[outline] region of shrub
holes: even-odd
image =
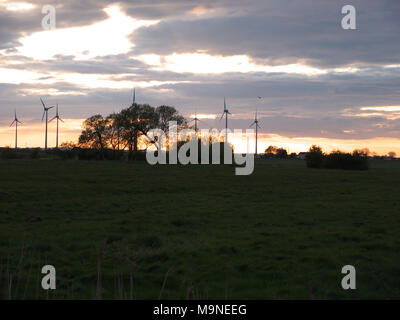
[[[345,153],[337,150],[332,152],[328,155],[324,155],[321,148],[317,146],[312,146],[306,156],[307,167],[314,168],[340,169],[349,170],[369,170],[369,165],[368,154],[362,150],[354,150],[353,153]]]
[[[309,150],[306,156],[306,161],[307,167],[312,168],[319,168],[321,167],[324,160],[324,155],[321,148],[319,146],[313,145]]]
[[[102,157],[101,156],[100,152],[94,149],[87,149],[79,148],[78,151],[78,159],[81,160],[101,160]]]
[[[12,149],[8,147],[7,147],[3,149],[1,153],[1,158],[4,159],[17,159],[18,157],[16,150]]]
[[[54,152],[56,156],[63,160],[74,159],[76,156],[76,152],[73,148],[73,150],[64,149],[66,150],[59,149],[55,149]]]
[[[330,169],[358,170],[366,170],[369,168],[368,157],[365,155],[357,152],[353,152],[353,154],[340,152],[341,151],[334,151],[326,157],[324,163],[324,167]]]

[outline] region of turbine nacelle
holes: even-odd
[[[221,116],[220,120],[222,120],[225,115],[228,116],[228,114],[233,114],[230,112],[229,111],[226,106],[226,99],[224,96],[224,110]]]
[[[40,97],[41,104],[42,102],[43,109],[42,122],[43,122],[45,115],[49,110],[55,107],[56,106],[46,107],[46,106],[42,99]]]
[[[48,121],[51,122],[56,119],[60,120],[61,122],[65,122],[60,118],[58,110],[58,105],[57,103],[56,110],[56,116],[54,117],[50,120]]]
[[[257,116],[258,112],[257,109],[255,114],[255,118],[254,122],[248,127],[251,127],[255,125],[256,125],[256,128],[260,128],[261,130],[261,128],[258,123],[259,123]]]
[[[10,126],[10,127],[14,125],[15,123],[18,124],[18,123],[22,124],[22,122],[18,120],[16,112],[16,111],[15,109],[14,115],[14,119]]]

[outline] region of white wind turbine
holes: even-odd
[[[18,145],[18,123],[22,124],[23,123],[19,121],[17,117],[16,110],[15,108],[15,111],[14,116],[15,114],[14,121],[11,123],[10,128],[15,123],[16,130],[15,135],[15,149],[17,149]]]
[[[255,151],[255,155],[259,154],[258,153],[257,147],[258,141],[258,128],[260,128],[261,130],[261,128],[258,123],[259,123],[257,116],[257,109],[255,114],[255,118],[254,122],[249,126],[251,127],[255,125],[256,132],[256,136]]]
[[[226,117],[225,121],[226,127],[225,125],[226,133],[226,142],[228,142],[228,114],[231,114],[227,108],[226,107],[226,99],[224,96],[224,110],[220,119],[220,121],[222,120],[224,116]]]
[[[189,123],[193,121],[194,121],[195,125],[195,131],[197,134],[198,130],[198,122],[201,121],[197,116],[197,110],[195,113],[195,116]]]
[[[57,119],[57,126],[56,143],[56,148],[58,149],[59,133],[59,121],[64,122],[60,117],[59,115],[58,108],[58,103],[56,106],[56,116],[49,121],[50,122],[56,119]]]
[[[43,111],[42,122],[43,122],[45,116],[46,118],[45,135],[45,149],[47,149],[47,140],[48,124],[48,111],[53,108],[54,108],[54,106],[48,107],[46,107],[42,99],[40,97],[41,102],[43,106],[44,112]]]

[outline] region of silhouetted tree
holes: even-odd
[[[396,152],[391,151],[391,152],[388,153],[388,156],[393,159],[394,158],[396,157]]]
[[[306,156],[306,161],[307,167],[314,168],[320,168],[322,164],[324,159],[324,155],[322,151],[321,147],[317,146],[318,145],[313,145],[309,150]]]
[[[114,150],[120,150],[121,134],[122,122],[122,118],[120,113],[112,113],[114,114],[109,115],[107,119],[108,119],[108,124],[106,130],[106,134],[107,144]]]
[[[166,135],[168,131],[169,127],[169,122],[174,120],[177,124],[178,128],[182,128],[187,126],[187,122],[185,118],[181,115],[179,113],[175,108],[170,106],[163,105],[156,108],[157,118],[157,128],[163,130]],[[168,134],[166,137],[166,146],[169,151],[169,139]]]
[[[287,158],[288,155],[286,150],[282,148],[280,148],[276,150],[276,156],[281,159],[283,159]]]
[[[144,135],[147,136],[148,131],[153,128],[156,128],[158,117],[156,112],[154,108],[149,105],[145,104],[135,104],[130,107],[122,110],[120,114],[121,118],[121,125],[122,129],[121,136],[122,140],[125,144],[125,147],[129,147],[130,157],[132,156],[132,150],[135,154],[138,150],[138,144],[140,136]]]
[[[79,138],[79,144],[80,146],[92,148],[100,150],[102,159],[104,154],[104,149],[106,146],[106,136],[107,128],[109,120],[104,118],[100,115],[94,115],[84,121],[83,126],[83,130]]]
[[[157,127],[165,132],[167,132],[168,128],[168,125],[170,121],[176,121],[178,126],[185,125],[187,124],[185,118],[181,115],[179,113],[175,108],[170,106],[163,105],[156,108],[157,118]]]
[[[278,148],[275,146],[269,146],[264,152],[267,154],[272,155],[276,155]]]
[[[60,148],[63,149],[63,148],[66,149],[72,149],[76,147],[77,147],[76,143],[75,143],[72,141],[65,141],[67,142],[63,142],[60,144]]]

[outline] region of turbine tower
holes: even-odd
[[[56,119],[57,119],[57,126],[56,143],[56,147],[58,150],[58,144],[59,138],[58,140],[59,134],[59,121],[64,122],[59,116],[58,109],[58,105],[57,103],[56,110],[56,116],[49,121],[50,122]]]
[[[255,155],[259,154],[258,153],[257,147],[258,141],[258,128],[261,128],[258,123],[259,123],[257,116],[257,109],[255,114],[255,118],[254,122],[250,125],[251,128],[254,124],[255,125],[256,131],[256,136],[255,151]]]
[[[15,123],[16,130],[15,135],[15,149],[17,149],[18,145],[18,123],[22,124],[23,123],[19,121],[17,117],[16,110],[15,108],[15,116],[14,120],[11,124],[10,127]]]
[[[224,96],[224,110],[220,119],[220,121],[222,120],[225,115],[226,119],[226,128],[225,126],[226,132],[226,142],[228,142],[228,114],[231,114],[227,108],[226,107],[226,99]]]
[[[200,120],[201,119],[197,118],[197,110],[195,113],[195,116],[190,122],[194,121],[195,123],[195,131],[197,134],[198,130],[198,123]]]
[[[47,149],[47,140],[48,124],[48,111],[53,108],[54,108],[54,106],[50,107],[46,107],[42,99],[40,97],[41,102],[43,106],[44,112],[43,110],[42,123],[44,119],[45,116],[46,118],[45,135],[45,149]]]

